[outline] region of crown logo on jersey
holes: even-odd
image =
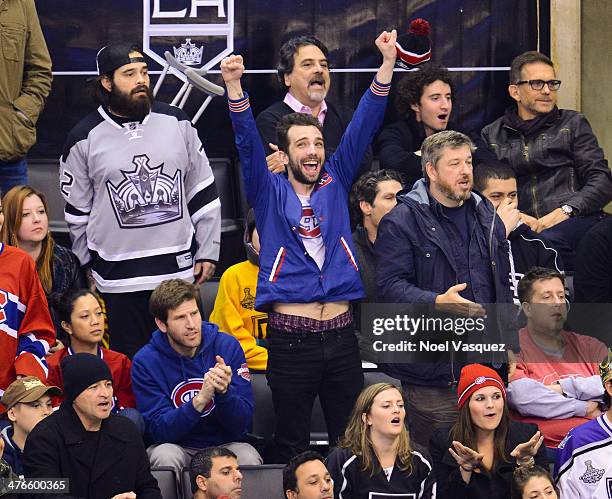
[[[191,38],[186,38],[186,42],[184,43],[178,48],[173,47],[174,55],[177,60],[182,63],[188,65],[197,65],[201,64],[203,53],[203,45],[199,49],[195,43],[191,43]]]
[[[107,180],[107,189],[118,221],[121,228],[139,228],[168,223],[182,218],[182,202],[181,173],[178,169],[173,177],[163,173],[163,163],[156,167],[149,167],[149,159],[147,155],[136,155],[131,162],[135,165],[135,170],[129,171],[120,170],[125,179],[117,186]]]

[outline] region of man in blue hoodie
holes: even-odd
[[[153,292],[149,304],[150,310],[159,329],[154,332],[151,341],[135,354],[132,366],[132,380],[138,408],[145,420],[147,436],[155,443],[147,449],[152,466],[172,466],[179,475],[182,468],[188,466],[193,456],[201,449],[212,446],[226,446],[237,455],[240,464],[261,464],[262,459],[253,447],[243,442],[252,418],[254,404],[249,371],[240,343],[230,335],[219,332],[217,325],[202,321],[199,309],[199,293],[195,286],[179,279],[171,279],[162,282]]]

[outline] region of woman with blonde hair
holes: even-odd
[[[56,320],[54,304],[59,296],[68,289],[78,289],[86,284],[76,256],[68,249],[55,243],[49,229],[48,212],[48,206],[44,194],[29,186],[15,186],[5,194],[2,201],[5,219],[0,236],[1,241],[11,246],[18,247],[29,254],[35,262],[38,275],[46,295],[58,334],[64,334]]]
[[[426,450],[419,448],[411,443],[405,424],[405,408],[401,390],[391,383],[377,383],[365,388],[358,397],[343,437],[340,441],[337,449],[331,452],[326,461],[327,467],[334,481],[334,495],[337,499],[360,498],[367,499],[376,494],[424,498],[435,497],[435,480],[430,459]]]

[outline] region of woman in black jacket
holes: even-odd
[[[378,383],[365,388],[358,398],[348,423],[346,431],[337,448],[327,458],[326,465],[334,481],[334,496],[338,499],[368,499],[372,497],[387,496],[426,499],[435,498],[435,481],[431,460],[426,451],[419,448],[411,443],[404,423],[406,414],[401,390],[392,384]]]
[[[500,499],[509,498],[513,473],[516,466],[530,467],[536,464],[544,467],[548,465],[542,436],[535,425],[510,421],[506,404],[506,393],[502,380],[494,370],[478,364],[471,364],[462,369],[458,389],[459,419],[453,427],[439,429],[433,435],[430,442],[430,450],[434,464],[434,469],[438,485],[438,498]]]

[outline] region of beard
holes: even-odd
[[[134,88],[131,92],[127,93],[120,90],[114,84],[109,95],[109,108],[115,114],[119,116],[128,118],[137,121],[141,121],[149,114],[153,99],[153,95],[150,87],[144,85]],[[147,91],[145,95],[136,93],[143,90]]]
[[[451,185],[439,179],[438,182],[438,188],[442,194],[443,194],[449,199],[454,201],[459,202],[465,201],[470,198],[473,185],[473,182],[470,183],[470,189],[465,190],[458,188],[453,189]]]
[[[307,185],[313,185],[318,182],[321,175],[322,169],[319,173],[315,179],[311,179],[306,176],[302,170],[300,165],[290,160],[288,165],[296,181],[302,184]]]

